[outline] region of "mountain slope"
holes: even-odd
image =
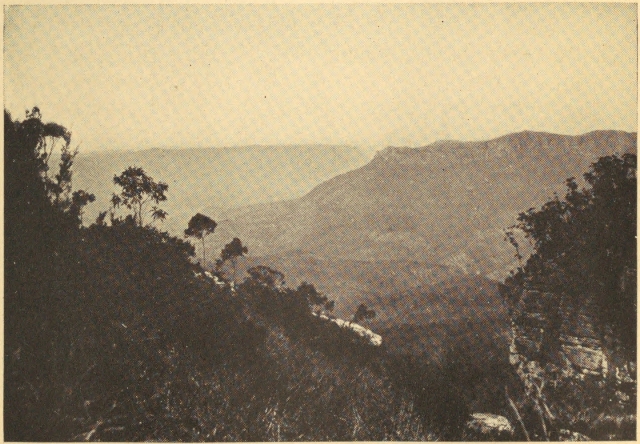
[[[375,326],[406,324],[422,325],[426,323],[445,320],[502,316],[506,314],[505,307],[499,298],[496,283],[485,278],[466,275],[451,267],[414,261],[396,260],[383,260],[371,262],[344,259],[318,258],[309,255],[292,253],[284,257],[271,256],[263,257],[249,257],[241,265],[245,268],[264,263],[284,273],[287,285],[296,287],[304,280],[312,282],[318,290],[336,303],[335,313],[338,317],[350,318],[360,303],[364,303],[378,311],[374,322]]]
[[[244,207],[227,212],[219,229],[224,238],[237,235],[258,255],[282,255],[299,250],[321,257],[333,257],[367,261],[388,260],[414,260],[449,265],[470,273],[501,279],[514,264],[511,248],[503,239],[503,229],[513,224],[518,213],[545,202],[556,192],[562,192],[565,179],[572,176],[578,177],[601,155],[636,151],[636,134],[617,131],[596,131],[579,136],[565,136],[546,133],[522,132],[483,142],[442,141],[422,148],[388,148],[380,152],[366,165],[320,184],[305,196],[295,200]]]
[[[151,149],[138,151],[90,153],[80,153],[75,162],[74,185],[75,189],[84,189],[95,194],[97,201],[87,207],[85,221],[92,222],[100,211],[107,209],[111,193],[116,191],[112,178],[129,166],[140,166],[155,179],[169,184],[168,201],[162,206],[170,213],[164,228],[175,234],[181,234],[191,216],[206,207],[225,208],[298,197],[304,194],[323,181],[341,173],[363,165],[367,157],[355,147],[341,146],[306,145],[302,146],[256,146],[221,148]]]

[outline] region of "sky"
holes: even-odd
[[[14,6],[4,8],[4,105],[15,118],[23,118],[25,109],[38,105],[45,121],[54,121],[71,128],[74,143],[87,151],[160,147],[229,146],[254,144],[345,144],[379,148],[386,146],[422,146],[440,139],[484,140],[524,129],[576,135],[598,129],[637,131],[637,4],[519,4],[254,5]]]

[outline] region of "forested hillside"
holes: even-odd
[[[115,181],[120,191],[112,206],[87,228],[80,223],[85,207],[95,200],[91,192],[73,188],[73,163],[75,156],[68,131],[61,125],[44,122],[37,107],[20,122],[5,112],[5,362],[4,439],[16,441],[106,440],[111,441],[161,440],[177,441],[358,440],[460,438],[470,407],[463,393],[471,383],[463,374],[446,372],[446,364],[433,364],[389,353],[385,347],[375,347],[355,334],[315,315],[332,307],[309,283],[290,288],[277,284],[267,268],[259,269],[237,286],[225,276],[214,278],[197,265],[193,245],[153,228],[154,221],[162,219],[168,185],[139,168],[126,168]],[[233,261],[236,250],[229,246],[219,259]]]
[[[171,184],[140,166],[127,166],[110,178],[115,192],[109,204],[98,208],[96,222],[88,217],[88,207],[98,204],[90,189],[78,189],[74,182],[75,151],[67,128],[44,121],[38,107],[18,121],[5,111],[5,359],[4,438],[10,441],[226,441],[550,439],[631,439],[635,432],[635,312],[636,154],[601,157],[580,181],[568,179],[565,201],[557,197],[537,210],[523,211],[505,235],[519,266],[503,286],[483,276],[462,273],[459,266],[412,260],[354,260],[337,254],[320,258],[297,251],[293,256],[250,257],[254,245],[234,236],[218,249],[215,237],[228,235],[214,219],[195,211],[178,238],[158,228],[165,218]],[[524,310],[521,296],[530,289],[562,295],[558,306],[596,304],[594,327],[607,354],[607,371],[586,373],[553,361],[567,352],[556,317]],[[519,327],[543,324],[542,340],[524,338],[540,348],[515,366],[514,356],[526,356],[517,343]],[[531,239],[532,257],[525,259],[515,230]],[[281,208],[317,200],[324,185],[300,200],[279,204]],[[626,146],[627,136],[621,133],[612,139],[615,146]],[[318,287],[299,277],[316,275]],[[492,421],[506,426],[491,430]],[[324,204],[338,202],[336,194]]]
[[[637,156],[633,152],[620,155],[603,156],[596,160],[582,176],[582,187],[575,178],[567,178],[564,196],[558,195],[540,206],[520,213],[517,222],[507,232],[507,238],[512,245],[519,265],[504,282],[503,293],[509,306],[512,329],[509,360],[525,387],[524,395],[517,404],[523,414],[522,431],[530,439],[635,439],[637,418]],[[515,232],[522,233],[534,252],[528,257],[521,256],[521,240]]]

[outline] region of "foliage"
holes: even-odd
[[[353,316],[352,321],[356,323],[363,321],[374,319],[376,315],[375,311],[367,308],[366,304],[360,304],[357,309]]]
[[[293,289],[284,288],[284,276],[276,270],[256,267],[235,294],[227,287],[220,287],[190,260],[195,253],[193,245],[144,224],[143,210],[133,193],[129,202],[133,212],[123,219],[112,217],[112,224],[106,224],[106,211],[90,228],[80,225],[81,207],[92,200],[89,193],[71,191],[71,207],[60,206],[48,184],[41,152],[41,134],[67,134],[57,126],[41,123],[38,109],[25,122],[15,122],[5,112],[5,241],[5,439],[15,441],[200,441],[335,440],[434,439],[408,390],[393,382],[377,361],[379,351],[364,345],[361,339],[312,315],[312,304],[324,299],[311,284]],[[227,250],[225,260],[236,258],[248,251],[239,241]]]
[[[636,390],[635,381],[624,381],[618,377],[618,370],[631,374],[636,357],[637,312],[636,291],[636,265],[637,159],[635,153],[600,157],[584,175],[585,187],[581,188],[573,177],[566,180],[567,191],[562,201],[557,195],[539,209],[532,208],[518,216],[518,222],[506,233],[507,239],[516,249],[516,258],[522,259],[516,234],[520,230],[529,240],[534,252],[505,283],[505,294],[516,302],[526,287],[555,294],[552,305],[543,305],[542,311],[549,321],[544,331],[543,346],[545,351],[538,361],[533,360],[520,365],[517,370],[525,387],[507,394],[511,412],[519,425],[520,439],[557,440],[569,433],[581,434],[593,439],[635,439]],[[578,312],[588,314],[581,319],[592,319],[609,364],[609,375],[578,375],[551,358],[558,349],[563,316],[578,316]]]
[[[250,278],[257,283],[270,288],[279,288],[285,285],[284,274],[279,271],[263,265],[257,265],[257,266],[249,268],[247,272]]]
[[[83,190],[76,190],[78,191],[73,191],[71,201],[70,210],[69,210],[71,214],[79,219],[82,225],[83,220],[84,208],[87,204],[95,201],[95,195],[87,192]]]
[[[8,216],[27,224],[38,221],[39,225],[54,212],[61,215],[68,214],[72,203],[71,196],[72,166],[77,150],[70,150],[71,133],[64,127],[55,123],[43,123],[39,109],[35,107],[26,113],[26,119],[22,121],[14,121],[9,113],[5,110],[5,204]],[[60,160],[57,173],[50,178],[50,160],[60,144]],[[89,202],[76,201],[74,211]],[[73,213],[69,221],[74,222],[75,218]]]
[[[418,430],[435,432],[427,438],[459,439],[468,414],[468,396],[463,395],[463,391],[473,389],[481,381],[469,380],[470,368],[460,364],[461,355],[457,351],[449,354],[445,361],[447,365],[427,365],[422,357],[418,358],[369,345],[366,340],[329,322],[323,321],[312,314],[327,297],[319,295],[312,284],[305,283],[294,289],[269,284],[274,276],[284,280],[282,273],[264,266],[248,270],[250,276],[237,289],[238,295],[245,300],[252,313],[276,323],[281,330],[276,336],[280,342],[284,333],[287,346],[278,348],[277,353],[282,353],[282,349],[295,350],[305,347],[321,350],[332,365],[345,366],[343,370],[330,373],[330,381],[355,371],[360,374],[345,385],[340,384],[334,391],[341,390],[362,417],[378,418],[377,431],[372,433],[362,430],[355,436],[348,431],[337,434],[343,439],[408,439]],[[407,419],[417,414],[420,418],[419,427],[413,420],[409,421],[414,432],[409,432],[400,425],[403,421],[396,415],[407,408],[411,411]],[[309,414],[313,418],[322,418],[326,411],[327,405],[319,403]],[[290,369],[285,373],[290,374],[309,365],[293,363],[291,358],[287,358]],[[361,401],[367,404],[376,403],[388,399],[390,411],[380,405],[368,405],[364,411],[360,410]],[[320,366],[314,364],[315,371],[325,371],[327,364]],[[333,410],[335,397],[327,397],[327,401]],[[315,387],[312,393],[325,393]],[[382,378],[384,384],[380,387],[378,378]],[[476,358],[466,353],[466,359]],[[379,387],[372,392],[372,386]]]
[[[145,216],[150,213],[153,221],[166,219],[167,213],[156,205],[167,199],[165,193],[168,189],[168,184],[161,182],[155,182],[141,167],[129,167],[119,175],[113,178],[114,183],[122,188],[119,195],[113,194],[112,199],[112,204],[114,210],[121,205],[132,211],[132,216],[135,223],[141,227],[145,226]],[[147,208],[149,203],[156,203],[149,209]]]
[[[460,356],[454,352],[449,355],[443,364],[428,363],[423,360],[411,355],[388,355],[383,364],[393,383],[404,388],[411,393],[415,408],[425,419],[425,425],[442,439],[448,441],[461,440],[463,427],[471,412],[464,391],[472,388],[463,382],[467,382],[462,368],[457,368]]]
[[[73,206],[68,205],[73,159],[69,149],[71,138],[69,131],[61,125],[42,122],[40,110],[36,106],[23,121],[14,121],[9,113],[5,111],[4,141],[5,145],[5,291],[5,373],[7,380],[5,395],[5,410],[14,413],[5,419],[5,431],[10,431],[14,437],[22,436],[21,428],[27,423],[27,430],[43,430],[46,424],[46,408],[56,403],[60,393],[42,387],[54,380],[60,368],[56,353],[50,346],[63,334],[57,327],[59,321],[65,318],[65,313],[53,290],[64,281],[54,273],[59,269],[62,253],[68,245],[68,236],[76,232],[80,224],[79,215],[83,206],[91,200],[90,195],[80,190],[83,199],[76,199]],[[60,169],[53,180],[50,176],[50,163],[56,148],[61,142]],[[24,406],[34,400],[28,396],[38,389],[37,403],[30,404],[32,414],[26,414]],[[30,363],[23,368],[21,363]]]
[[[525,285],[568,296],[574,300],[574,306],[594,301],[596,307],[595,312],[597,323],[602,337],[610,329],[617,344],[630,360],[635,360],[636,336],[636,293],[635,284],[636,262],[636,213],[637,209],[636,182],[637,159],[635,154],[625,154],[621,157],[614,155],[600,158],[584,176],[588,187],[580,189],[574,177],[567,180],[567,191],[563,201],[557,196],[537,210],[533,208],[519,215],[517,224],[510,228],[507,237],[517,249],[518,244],[513,234],[515,230],[521,230],[531,243],[535,251],[528,260],[506,283],[517,291]]]
[[[634,383],[589,376],[578,378],[561,371],[549,363],[543,369],[535,363],[531,363],[522,369],[522,377],[523,387],[517,389],[523,393],[507,391],[510,409],[518,424],[516,438],[532,440],[561,440],[568,431],[582,435],[594,440],[635,440],[636,420],[636,388]],[[515,395],[513,400],[510,395]]]
[[[324,310],[328,311],[332,311],[335,306],[335,301],[330,301],[328,298],[317,291],[314,285],[306,282],[302,282],[297,289],[298,294],[304,299],[311,308],[313,312],[319,313]]]
[[[233,273],[233,281],[236,282],[237,260],[238,258],[244,256],[244,254],[248,253],[248,248],[244,246],[239,238],[234,238],[231,242],[225,245],[221,252],[220,260],[222,265],[225,262],[230,261],[232,265]]]
[[[189,220],[187,229],[184,231],[185,237],[193,237],[202,241],[202,265],[206,266],[206,260],[205,239],[209,234],[213,234],[218,224],[212,219],[207,216],[200,213],[198,213]]]

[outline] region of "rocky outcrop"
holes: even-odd
[[[473,413],[469,421],[465,424],[465,428],[463,432],[463,440],[468,441],[498,441],[511,440],[514,435],[514,429],[508,419],[502,416],[488,413]]]
[[[376,346],[380,346],[382,343],[382,336],[381,336],[366,328],[356,323],[346,321],[342,319],[336,318],[331,318],[323,314],[318,314],[314,313],[314,315],[323,320],[334,323],[342,328],[351,330],[359,336],[367,340],[370,345]]]
[[[522,292],[506,294],[512,322],[512,336],[509,359],[523,385],[524,393],[517,408],[526,411],[525,406],[535,413],[519,425],[524,429],[528,429],[533,438],[565,441],[581,441],[590,439],[583,432],[600,439],[627,439],[635,429],[636,367],[635,362],[629,362],[616,346],[609,328],[598,329],[596,304],[585,294],[579,300],[563,295],[526,287]],[[635,270],[629,270],[623,284],[635,292]]]
[[[528,289],[523,291],[519,300],[511,303],[512,333],[512,341],[510,349],[510,363],[518,368],[532,361],[543,363],[550,362],[567,371],[582,374],[598,375],[606,377],[609,371],[610,364],[594,327],[593,314],[594,307],[588,302],[575,307],[564,296],[551,293]]]
[[[217,276],[208,271],[205,271],[201,273],[199,272],[195,272],[194,270],[194,276],[198,278],[206,278],[214,282],[217,286],[222,287],[226,285],[224,281],[222,280]]]

